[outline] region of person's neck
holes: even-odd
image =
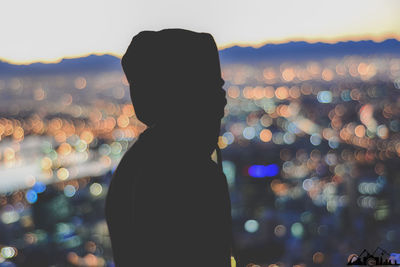
[[[155,145],[179,152],[192,154],[195,155],[201,155],[210,156],[217,144],[217,136],[213,136],[211,132],[194,125],[180,125],[173,123],[160,123],[148,128],[144,133],[151,141]]]

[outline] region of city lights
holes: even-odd
[[[276,248],[282,260],[295,266],[329,265],[337,258],[346,258],[352,248],[350,244],[363,245],[362,239],[346,238],[346,228],[363,232],[371,225],[380,231],[372,231],[370,235],[383,240],[388,247],[398,245],[394,206],[400,150],[400,58],[348,56],[341,58],[287,62],[268,62],[258,65],[243,63],[222,65],[227,102],[218,140],[223,156],[222,164],[231,195],[233,224],[240,245],[247,249],[253,246]],[[81,73],[60,75],[0,77],[0,97],[11,97],[14,101],[2,100],[0,122],[0,222],[10,229],[10,240],[18,240],[18,246],[11,242],[1,245],[1,256],[4,261],[17,258],[33,247],[46,246],[70,264],[104,264],[111,261],[109,237],[102,213],[104,201],[113,172],[121,158],[146,128],[138,119],[129,98],[128,84],[121,72],[112,71],[101,73]],[[265,266],[289,266],[277,261],[267,262]],[[294,251],[300,251],[296,259],[292,257]],[[185,145],[191,146],[197,140],[193,139]],[[48,225],[57,225],[55,232]],[[52,245],[50,240],[56,240],[57,246]],[[196,101],[196,93],[193,98],[186,101]]]

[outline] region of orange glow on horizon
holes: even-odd
[[[221,50],[235,46],[244,47],[248,47],[259,48],[265,45],[270,44],[282,44],[290,42],[298,42],[303,41],[311,44],[320,42],[325,43],[333,44],[341,42],[355,41],[369,41],[380,42],[384,41],[388,39],[395,39],[400,41],[400,34],[386,33],[378,36],[374,35],[367,35],[353,36],[345,35],[336,37],[328,38],[316,38],[298,37],[279,39],[275,39],[267,40],[259,42],[237,42],[225,44],[217,44],[218,49]]]
[[[387,33],[379,36],[373,35],[351,36],[344,36],[329,38],[306,38],[298,37],[279,39],[275,39],[267,40],[260,42],[236,42],[225,44],[217,44],[219,51],[236,46],[243,47],[248,47],[259,48],[265,45],[270,44],[282,44],[290,42],[298,42],[303,41],[312,44],[320,42],[323,43],[333,44],[341,42],[355,41],[373,41],[377,43],[382,42],[388,39],[395,39],[400,41],[400,35],[398,34]],[[85,57],[92,55],[102,56],[103,55],[109,55],[114,56],[118,58],[122,57],[123,53],[119,53],[110,51],[104,51],[100,52],[86,53],[72,55],[68,55],[62,56],[55,58],[42,58],[35,60],[19,61],[9,60],[9,59],[0,57],[0,61],[15,65],[29,65],[35,63],[40,63],[49,64],[60,63],[64,59],[71,59]]]
[[[100,52],[86,53],[71,55],[62,56],[55,58],[42,58],[37,60],[23,61],[19,61],[11,60],[4,58],[0,57],[0,61],[15,65],[29,65],[35,63],[40,63],[49,64],[60,63],[62,60],[67,59],[72,59],[86,57],[92,55],[101,56],[105,55],[109,55],[121,58],[122,56],[123,55],[118,53],[105,51],[104,52]]]

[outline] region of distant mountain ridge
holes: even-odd
[[[237,61],[251,63],[251,62],[270,61],[284,61],[282,60],[298,61],[314,59],[332,58],[342,57],[348,55],[356,55],[365,56],[377,54],[383,54],[396,55],[400,56],[400,42],[395,39],[388,39],[381,42],[375,42],[370,40],[362,41],[354,41],[340,42],[332,44],[319,42],[315,43],[308,43],[303,41],[297,42],[291,42],[280,44],[267,44],[259,48],[234,46],[220,51],[220,58],[222,63],[232,63]]]
[[[317,43],[308,43],[303,41],[278,44],[267,44],[259,48],[235,46],[220,50],[220,59],[222,64],[239,63],[256,63],[265,62],[298,61],[328,58],[332,58],[342,57],[348,55],[358,55],[362,56],[375,55],[387,55],[400,56],[400,42],[395,39],[388,39],[381,42],[376,42],[368,40],[364,41],[354,41],[340,42],[333,44],[319,42]],[[90,55],[86,57],[68,59],[64,59],[58,63],[52,63],[48,64],[42,63],[35,63],[28,65],[15,65],[0,61],[0,76],[21,75],[46,74],[68,74],[86,72],[117,71],[121,71],[120,59],[114,56],[105,54],[106,55]]]
[[[57,63],[34,63],[27,65],[18,65],[10,64],[6,62],[0,61],[0,76],[18,74],[18,75],[41,74],[67,74],[83,72],[94,72],[103,71],[122,70],[119,58],[111,55],[106,54],[104,55],[91,55],[84,57],[67,59],[63,59]]]

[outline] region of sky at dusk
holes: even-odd
[[[0,5],[0,59],[14,63],[53,62],[65,57],[73,57],[94,53],[109,53],[119,56],[124,53],[132,37],[142,30],[159,30],[165,28],[183,28],[212,33],[220,49],[234,44],[258,46],[265,43],[279,43],[295,40],[334,42],[342,40],[362,40],[369,39],[380,41],[390,37],[400,39],[400,0],[341,0],[332,1],[310,0],[301,1],[291,0],[249,0],[245,1],[229,0],[205,0],[199,1],[177,0],[170,1],[162,0],[148,0],[144,1],[116,0],[111,1],[99,0],[1,0]]]

